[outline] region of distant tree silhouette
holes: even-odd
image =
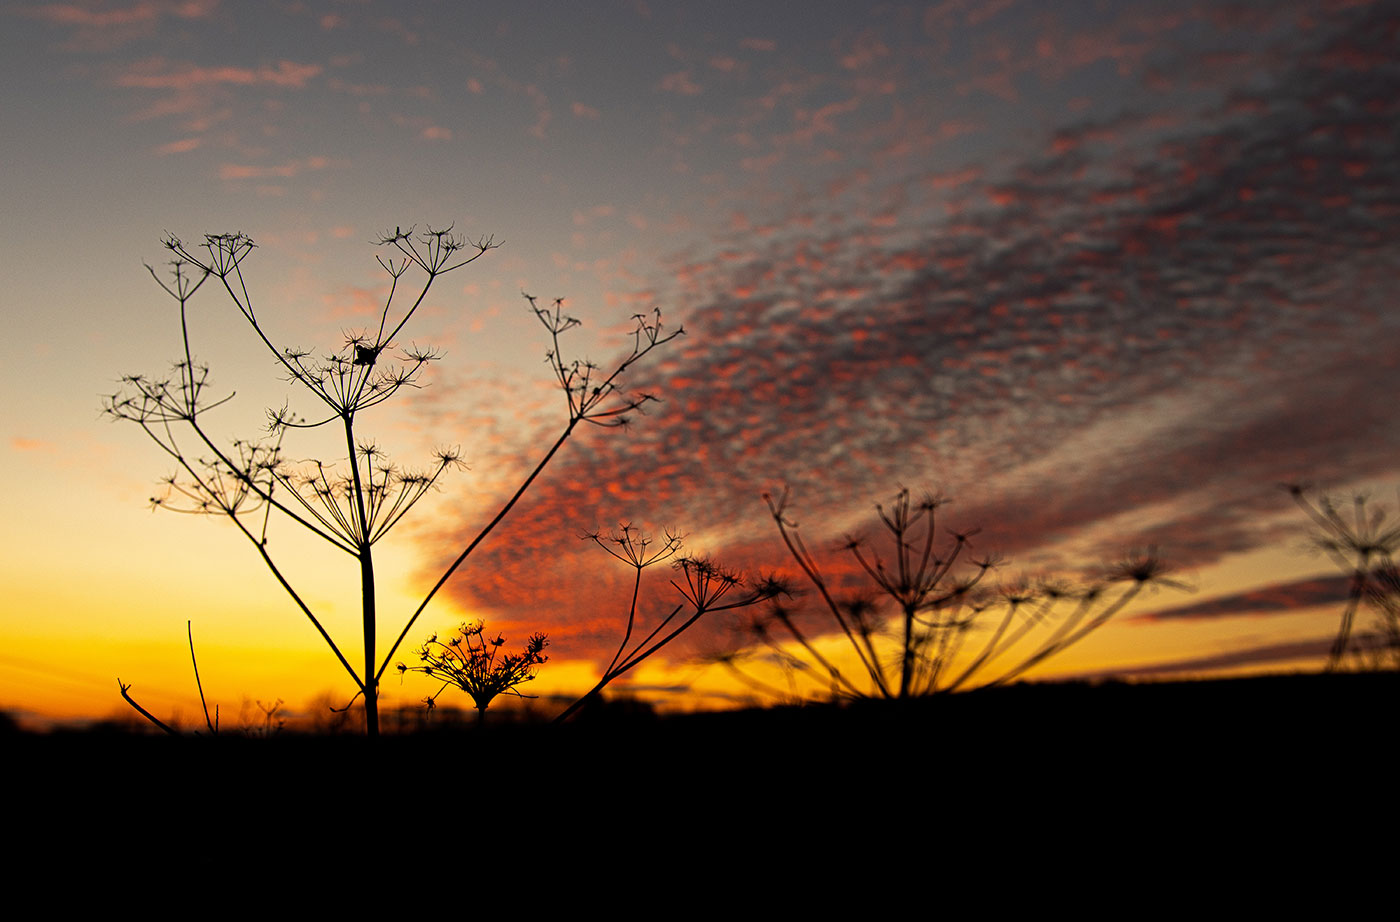
[[[816,612],[802,612],[777,601],[744,624],[744,646],[712,657],[753,689],[781,699],[813,697],[902,699],[1010,682],[1103,626],[1150,584],[1180,585],[1164,577],[1164,568],[1154,553],[1135,555],[1108,569],[1100,581],[1078,589],[1054,580],[1008,584],[990,590],[982,584],[999,562],[991,557],[967,558],[975,531],[949,532],[941,544],[935,522],[945,499],[927,494],[917,502],[902,488],[889,506],[875,506],[888,538],[882,543],[847,537],[845,548],[871,587],[844,595],[831,585],[788,514],[786,492],[778,499],[764,495],[782,541],[817,596]],[[759,658],[777,665],[788,680],[786,689],[760,679],[749,661]]]
[[[319,359],[309,350],[277,346],[259,318],[241,268],[255,244],[244,234],[208,235],[194,248],[171,235],[162,242],[172,255],[167,278],[148,265],[151,275],[178,304],[184,353],[166,377],[126,376],[120,391],[103,399],[107,416],[137,424],[174,462],[175,470],[151,505],[173,511],[226,516],[250,544],[302,614],[310,621],[356,686],[352,703],[362,697],[367,735],[379,733],[378,691],[383,673],[406,636],[434,596],[516,504],[581,423],[613,428],[627,423],[629,413],[656,399],[648,394],[628,395],[622,388],[623,375],[649,353],[684,332],[663,332],[660,313],[637,315],[631,351],[608,372],[588,361],[564,359],[559,337],[580,322],[563,312],[562,300],[544,308],[526,294],[528,306],[550,336],[549,364],[566,400],[568,419],[560,434],[515,491],[449,565],[406,621],[385,656],[376,655],[378,615],[373,548],[451,468],[462,466],[457,449],[442,447],[422,470],[401,469],[356,428],[360,412],[391,400],[404,387],[414,387],[437,352],[396,343],[437,279],[471,263],[498,245],[489,236],[470,243],[449,229],[420,232],[396,228],[378,242],[391,253],[376,258],[389,277],[389,289],[376,326],[347,334],[339,350]],[[320,406],[308,421],[286,407],[270,410],[267,436],[223,445],[206,428],[207,415],[233,398],[211,396],[210,368],[196,361],[188,314],[189,301],[211,279],[217,282],[287,377]],[[353,664],[268,550],[269,527],[275,513],[356,560],[362,608],[361,666]],[[283,440],[300,430],[327,426],[344,433],[341,457],[293,463],[284,455]],[[410,287],[411,272],[421,278]]]
[[[1314,545],[1327,554],[1350,579],[1348,595],[1327,664],[1329,671],[1338,669],[1349,652],[1366,669],[1400,669],[1400,574],[1394,557],[1400,549],[1400,522],[1391,521],[1387,509],[1370,504],[1367,497],[1359,494],[1344,502],[1325,496],[1313,501],[1303,485],[1289,485],[1286,489],[1315,525]],[[1358,631],[1355,620],[1364,607],[1370,609],[1375,616],[1370,626]]]

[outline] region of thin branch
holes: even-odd
[[[172,736],[180,737],[179,732],[162,722],[133,699],[128,692],[132,685],[122,683],[119,676],[117,680],[121,695],[128,703],[132,707],[150,722]]]
[[[217,721],[211,722],[200,678],[192,637],[192,621],[187,620],[187,632],[193,669],[204,715],[206,720],[206,725],[212,734],[217,735],[218,731]]]

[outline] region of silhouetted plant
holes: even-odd
[[[248,712],[248,701],[244,703],[244,714],[241,718],[240,722],[242,730],[245,735],[266,739],[270,738],[285,728],[285,718],[281,716],[284,701],[279,698],[271,704],[266,704],[260,699],[255,701],[256,708],[261,712],[263,716],[261,725],[249,721],[246,716]]]
[[[1400,669],[1400,574],[1394,557],[1400,548],[1400,522],[1390,522],[1386,508],[1370,505],[1365,495],[1356,495],[1346,504],[1329,497],[1322,497],[1315,502],[1309,499],[1307,488],[1290,484],[1288,491],[1317,527],[1313,544],[1326,553],[1349,578],[1348,596],[1344,605],[1337,634],[1329,654],[1327,669],[1336,670],[1349,651],[1365,669]],[[1363,605],[1371,609],[1376,617],[1369,628],[1357,631],[1356,618]]]
[[[125,701],[144,718],[159,729],[173,736],[180,736],[180,731],[161,721],[139,704],[130,694],[131,684],[122,682],[118,676],[119,692]]]
[[[634,570],[634,584],[623,636],[613,657],[597,683],[556,717],[556,722],[563,722],[598,696],[606,686],[635,667],[682,634],[707,614],[743,609],[785,593],[788,589],[773,577],[750,583],[740,574],[707,559],[679,555],[683,537],[667,531],[660,547],[653,547],[654,540],[629,524],[622,524],[619,530],[606,536],[594,532],[582,536]],[[672,568],[679,575],[669,582],[683,600],[657,621],[645,637],[633,642],[634,634],[641,630],[639,611],[640,590],[643,571],[652,566],[673,559]]]
[[[477,710],[479,723],[484,721],[486,711],[497,695],[508,694],[523,698],[534,698],[519,692],[518,686],[534,679],[539,666],[549,659],[542,651],[549,643],[543,633],[532,634],[522,652],[501,655],[500,649],[506,641],[501,634],[490,640],[484,636],[484,621],[462,624],[453,637],[444,642],[433,634],[417,652],[421,665],[411,667],[399,662],[397,666],[399,673],[420,673],[443,682],[438,691],[424,699],[429,708],[434,707],[437,697],[449,687],[456,687],[471,696]]]
[[[187,619],[187,635],[191,657],[193,671],[206,725],[212,735],[219,735],[219,710],[217,704],[212,720],[207,705],[195,655],[192,633],[192,622]],[[121,695],[127,703],[154,725],[169,734],[179,736],[179,731],[158,720],[132,698],[130,691],[131,685],[123,682],[118,678],[118,684]]]
[[[373,547],[451,468],[462,466],[457,449],[440,448],[424,470],[405,470],[388,461],[380,448],[357,432],[358,413],[388,401],[404,387],[418,387],[424,370],[439,354],[414,346],[391,351],[438,278],[471,263],[498,245],[491,237],[471,243],[447,230],[405,231],[397,227],[379,241],[392,255],[375,257],[390,279],[376,327],[347,334],[339,351],[315,360],[309,350],[276,347],[256,311],[240,267],[255,245],[243,234],[206,235],[200,247],[189,247],[172,235],[163,241],[173,256],[169,280],[146,268],[178,305],[184,353],[169,376],[158,380],[137,375],[123,378],[123,390],[104,399],[104,411],[112,418],[134,422],[174,461],[176,470],[152,506],[186,513],[223,515],[232,521],[350,676],[364,701],[366,733],[378,735],[378,689],[384,672],[401,643],[434,596],[513,507],[581,423],[610,427],[626,425],[629,413],[656,399],[648,394],[627,395],[621,390],[623,374],[651,351],[684,332],[663,333],[660,314],[637,315],[631,350],[609,373],[589,361],[563,359],[559,338],[580,321],[565,314],[559,299],[546,309],[526,294],[529,308],[550,335],[549,363],[566,400],[568,419],[561,433],[516,490],[431,587],[383,658],[377,657],[377,611]],[[197,290],[214,278],[288,377],[322,406],[309,422],[285,407],[269,411],[269,434],[261,440],[237,440],[226,448],[214,440],[204,422],[207,414],[234,396],[210,397],[210,369],[196,361],[191,343],[189,305]],[[362,609],[362,667],[355,667],[268,551],[268,527],[274,511],[357,561]],[[344,432],[340,465],[318,459],[293,466],[283,454],[283,440],[294,431],[330,425]],[[423,279],[410,290],[405,281],[415,269]]]
[[[253,702],[244,700],[237,732],[246,737],[269,739],[285,727],[286,721],[282,714],[284,700],[279,698],[270,705],[260,700]],[[192,636],[192,622],[187,621],[187,630],[192,666],[206,726],[210,733],[215,736],[220,735],[219,708],[217,704],[211,719],[198,668]],[[156,727],[171,735],[182,736],[179,730],[159,720],[130,696],[130,685],[118,679],[120,693],[129,705]],[[248,718],[254,703],[263,715],[261,726]],[[200,731],[196,730],[193,735],[200,736]]]
[[[975,531],[949,531],[946,543],[938,542],[937,512],[948,501],[928,494],[915,503],[908,490],[900,490],[890,507],[875,506],[888,538],[886,553],[860,538],[847,538],[844,546],[874,589],[838,597],[787,513],[787,492],[779,499],[763,496],[786,548],[818,595],[820,614],[814,627],[799,613],[777,601],[745,626],[748,638],[744,651],[727,651],[713,658],[753,689],[781,699],[805,699],[801,677],[807,676],[833,697],[900,699],[1010,682],[1104,625],[1150,584],[1180,585],[1163,577],[1163,566],[1154,554],[1132,556],[1109,569],[1101,581],[1077,590],[1055,580],[1006,584],[990,592],[980,585],[999,562],[992,558],[966,559]],[[786,691],[759,679],[743,666],[743,659],[763,655],[781,669],[789,682]],[[858,666],[842,669],[835,651],[843,650]]]

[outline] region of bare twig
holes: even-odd
[[[168,734],[179,737],[179,732],[158,719],[133,699],[129,694],[130,684],[125,684],[118,678],[118,683],[121,696],[126,700],[128,704],[150,722]]]
[[[193,669],[204,715],[206,721],[206,725],[212,734],[218,735],[218,708],[216,704],[215,719],[211,722],[208,709],[201,682],[192,638],[192,621],[187,620],[187,632]]]

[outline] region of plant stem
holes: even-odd
[[[403,628],[378,670],[367,677],[369,682],[376,686],[383,673],[409,631],[439,590],[475,549],[505,517],[533,483],[567,440],[579,421],[580,417],[574,417],[554,444],[509,500],[446,570],[425,597]]]
[[[379,736],[379,725],[377,701],[378,677],[373,674],[376,658],[376,606],[374,573],[371,548],[367,543],[361,550],[359,556],[361,573],[364,647],[366,681],[363,686],[365,706],[365,723],[367,736],[373,738]]]
[[[364,658],[365,664],[363,688],[365,707],[366,737],[377,738],[379,734],[377,699],[378,677],[374,671],[376,659],[376,606],[374,574],[369,520],[365,504],[365,490],[357,462],[353,428],[354,414],[347,410],[343,416],[349,465],[351,470],[358,530],[356,537],[357,551],[361,574]],[[367,455],[366,466],[368,474],[372,476],[371,460]]]

